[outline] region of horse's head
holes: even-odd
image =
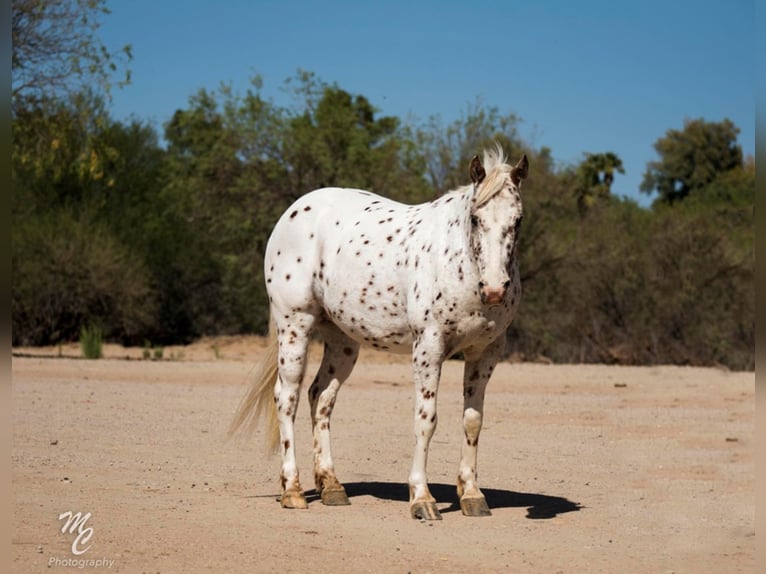
[[[528,161],[525,154],[513,168],[505,162],[502,151],[499,147],[495,150],[484,152],[484,165],[477,155],[470,162],[470,173],[473,184],[473,197],[471,203],[469,226],[471,248],[479,273],[478,288],[482,303],[490,305],[502,304],[511,283],[511,267],[513,263],[523,214],[520,191],[521,181],[526,178],[528,171]]]

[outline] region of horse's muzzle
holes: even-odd
[[[482,281],[479,282],[479,292],[482,303],[486,305],[497,305],[502,304],[504,300],[511,283],[509,279],[501,287],[497,288],[489,287]]]

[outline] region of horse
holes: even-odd
[[[264,270],[270,308],[270,333],[266,354],[230,425],[230,434],[243,426],[253,431],[266,411],[270,447],[281,452],[281,507],[308,509],[296,462],[294,424],[312,333],[318,332],[325,346],[320,366],[308,390],[313,436],[314,479],[317,492],[325,505],[348,505],[348,496],[336,476],[330,445],[330,421],[338,390],[352,372],[361,344],[392,353],[411,353],[415,391],[414,425],[415,449],[409,478],[409,513],[416,519],[437,520],[442,518],[428,487],[426,472],[429,445],[437,424],[436,402],[442,363],[459,352],[464,356],[464,433],[456,489],[464,516],[487,516],[492,514],[476,480],[477,446],[482,425],[485,388],[496,365],[503,355],[506,332],[518,308],[521,294],[517,247],[523,214],[520,190],[529,168],[525,153],[514,167],[509,164],[500,145],[483,151],[483,161],[474,155],[468,167],[471,183],[420,205],[404,205],[365,190],[327,187],[304,194],[287,209],[275,225],[265,251]]]

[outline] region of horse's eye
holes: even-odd
[[[479,221],[477,216],[476,215],[472,215],[470,219],[471,224],[474,228],[478,226]]]

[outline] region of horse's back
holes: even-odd
[[[372,230],[370,224],[378,211],[384,210],[388,213],[404,213],[408,207],[368,191],[346,188],[327,187],[314,190],[299,198],[281,216],[268,241],[264,261],[267,286],[272,303],[281,307],[293,309],[321,305],[322,286],[329,282],[330,265],[341,259],[340,244],[343,238],[350,236],[360,237]],[[359,270],[347,264],[347,268],[339,270],[333,265],[333,275],[348,275]]]

